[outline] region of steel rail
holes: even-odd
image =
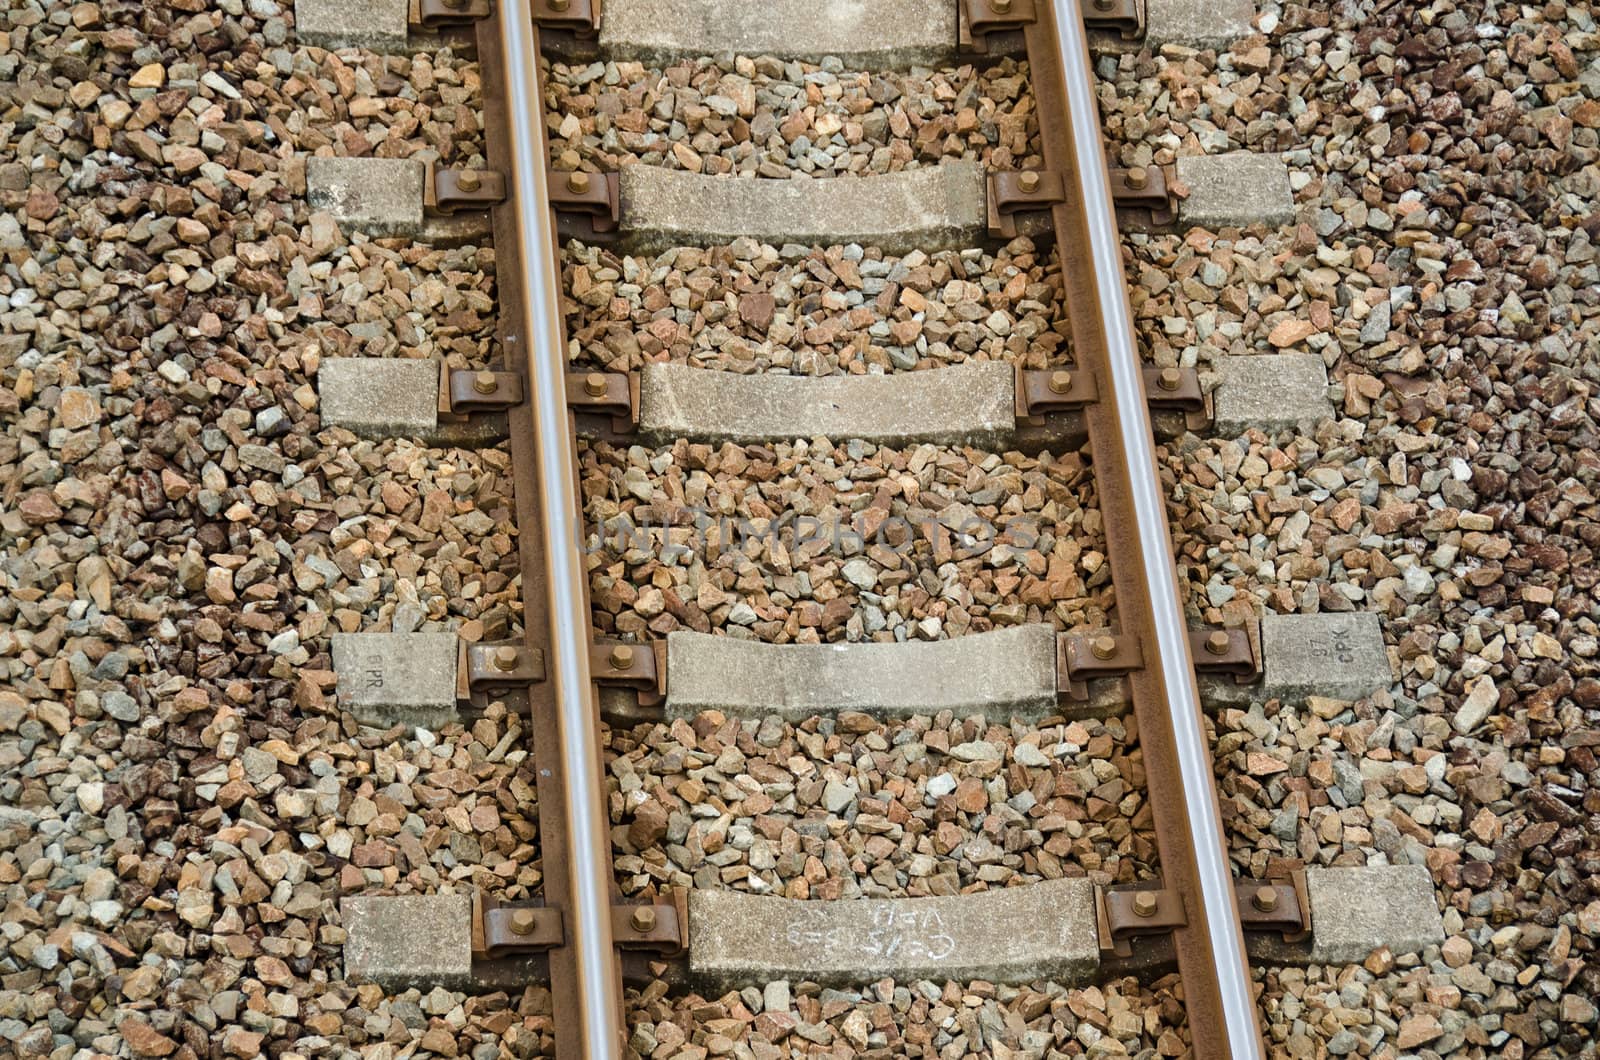
[[[520,308],[541,506],[550,644],[547,669],[553,688],[563,786],[568,908],[566,915],[568,943],[575,952],[577,1024],[561,1033],[581,1032],[581,1046],[575,1055],[603,1060],[620,1058],[623,1046],[621,976],[612,932],[610,839],[598,733],[599,718],[588,654],[589,617],[577,530],[581,511],[571,417],[565,395],[565,357],[555,223],[549,203],[539,53],[529,0],[501,0],[497,5],[512,162],[509,180],[523,278]]]
[[[1052,137],[1045,135],[1046,162],[1068,171],[1068,198],[1076,208],[1054,210],[1077,356],[1090,362],[1104,381],[1101,401],[1088,412],[1091,444],[1107,522],[1119,621],[1126,632],[1139,637],[1153,663],[1130,679],[1166,885],[1184,896],[1189,924],[1174,936],[1195,1056],[1259,1060],[1264,1053],[1215,785],[1213,767],[1183,614],[1126,283],[1080,0],[1054,0],[1027,31],[1042,132],[1063,122],[1071,156],[1052,161]],[[1132,525],[1110,526],[1121,515],[1131,516]]]

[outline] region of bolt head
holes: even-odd
[[[509,927],[514,934],[527,936],[533,931],[535,924],[535,916],[533,911],[529,909],[518,909],[513,912],[509,919]]]
[[[998,14],[1006,14],[1011,10],[1012,4],[1012,0],[990,0],[990,6],[993,11]]]
[[[631,913],[630,924],[635,931],[642,933],[654,930],[657,923],[657,916],[655,910],[650,907],[642,906],[637,908]]]
[[[1133,167],[1126,171],[1124,179],[1127,186],[1136,190],[1141,190],[1148,186],[1149,180],[1148,171],[1143,167]]]
[[[493,664],[496,669],[503,672],[508,672],[515,669],[519,658],[519,652],[515,647],[508,645],[503,645],[496,648],[493,654]]]
[[[480,371],[474,374],[473,386],[475,391],[485,395],[494,393],[497,388],[497,384],[494,374],[489,371]]]
[[[1055,394],[1065,394],[1071,389],[1072,381],[1072,375],[1070,371],[1060,370],[1051,373],[1048,382],[1049,389]]]
[[[1116,641],[1114,637],[1107,635],[1103,635],[1092,639],[1090,646],[1093,656],[1102,660],[1108,660],[1116,654]]]
[[[1097,10],[1104,11],[1109,10],[1113,5],[1112,0],[1094,0],[1094,6]]]
[[[1135,893],[1132,900],[1132,907],[1135,914],[1141,917],[1153,916],[1157,910],[1159,902],[1156,894],[1151,891],[1141,891]]]
[[[564,12],[568,10],[570,6],[570,0],[549,0],[549,5],[553,11]]]
[[[1037,190],[1040,184],[1041,179],[1038,171],[1030,170],[1021,172],[1018,179],[1019,185],[1023,191],[1031,193]]]
[[[626,645],[618,645],[611,650],[609,657],[609,662],[613,670],[623,671],[628,669],[633,665],[634,654],[633,647]]]
[[[457,185],[460,190],[468,192],[476,192],[481,186],[481,176],[478,171],[471,169],[465,169],[460,172],[457,178]]]
[[[1224,631],[1218,630],[1210,633],[1207,637],[1205,643],[1206,650],[1210,653],[1216,655],[1224,655],[1228,650],[1231,643],[1230,636]]]
[[[582,194],[588,191],[591,183],[591,179],[588,173],[580,171],[574,171],[568,174],[567,183],[568,188],[571,192]]]
[[[1257,910],[1264,912],[1271,912],[1279,905],[1279,896],[1277,890],[1270,886],[1261,886],[1256,889],[1252,896],[1252,903]]]
[[[584,385],[585,392],[593,397],[603,397],[607,391],[607,381],[603,374],[596,372],[590,372],[585,376]]]
[[[1157,384],[1163,391],[1176,391],[1181,384],[1183,378],[1180,369],[1169,367],[1161,370],[1157,377]]]

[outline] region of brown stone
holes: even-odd
[[[458,1055],[458,1048],[455,1036],[445,1025],[436,1023],[423,1034],[420,1043],[423,1049],[447,1057],[454,1057]]]
[[[974,777],[964,778],[958,785],[955,794],[956,803],[962,811],[969,813],[977,813],[987,808],[989,801],[987,792],[982,781]]]
[[[177,1047],[177,1043],[172,1039],[156,1031],[147,1023],[135,1017],[129,1017],[118,1024],[118,1030],[130,1048],[136,1055],[150,1057],[163,1057],[172,1053]]]
[[[657,802],[650,800],[640,805],[628,830],[628,839],[636,849],[642,849],[658,842],[665,836],[668,826],[669,816],[665,808]]]
[[[1282,321],[1274,327],[1268,336],[1268,341],[1277,348],[1282,349],[1290,347],[1302,342],[1317,330],[1311,321],[1291,318]]]
[[[739,314],[743,321],[752,328],[765,329],[770,326],[775,314],[775,298],[768,292],[754,292],[740,296],[739,302]]]
[[[49,493],[43,490],[34,490],[23,495],[17,506],[24,522],[31,526],[40,526],[60,519],[63,514],[62,510],[51,497]]]

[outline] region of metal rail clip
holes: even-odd
[[[1109,180],[1114,206],[1122,220],[1149,227],[1168,225],[1176,220],[1176,203],[1169,190],[1171,175],[1165,166],[1141,167],[1110,167]]]
[[[1020,50],[1021,31],[1023,26],[1036,20],[1034,0],[960,0],[958,20],[961,50],[981,54],[995,53]],[[1000,39],[1004,35],[1015,37],[1015,42]]]
[[[635,373],[605,373],[592,372],[568,372],[565,377],[567,402],[570,407],[585,412],[603,412],[615,415],[636,416],[638,382]]]
[[[1192,368],[1169,367],[1161,368],[1151,366],[1143,368],[1143,376],[1148,404],[1151,409],[1176,409],[1186,411],[1204,410],[1205,402],[1196,370]]]
[[[472,959],[485,961],[546,950],[567,944],[562,909],[529,903],[503,904],[491,894],[473,893],[471,937]],[[670,902],[644,905],[612,904],[610,912],[615,943],[619,949],[651,951],[671,958],[687,951],[687,891],[678,888],[670,890]]]
[[[1080,366],[1067,369],[1041,370],[1018,368],[1016,372],[1015,413],[1021,419],[1078,408],[1098,400],[1098,387],[1093,374]],[[1184,413],[1186,427],[1195,430],[1210,422],[1211,414],[1208,396],[1202,392],[1197,371],[1192,368],[1164,368],[1146,367],[1143,373],[1147,404],[1152,412],[1175,411]]]
[[[1165,934],[1188,924],[1183,895],[1175,890],[1146,888],[1113,890],[1101,887],[1096,889],[1096,903],[1099,926],[1099,942],[1102,953],[1126,958],[1132,955],[1130,940],[1136,937]]]
[[[1018,235],[1015,214],[1020,212],[1048,210],[1052,205],[1066,201],[1065,184],[1061,172],[1041,170],[993,171],[988,175],[986,203],[987,226],[990,237],[1010,239]]]
[[[524,400],[523,381],[519,374],[512,372],[496,372],[483,370],[449,369],[442,392],[448,404],[441,411],[457,414],[498,410],[521,404]]]
[[[1083,9],[1083,21],[1087,28],[1118,32],[1126,40],[1136,40],[1144,36],[1144,0],[1092,0]]]
[[[665,641],[656,641],[643,645],[596,641],[590,645],[591,678],[596,684],[630,689],[635,692],[640,706],[651,706],[661,702],[665,696]]]
[[[432,29],[453,25],[458,25],[486,18],[491,14],[490,0],[417,0],[415,22],[422,27]]]
[[[685,953],[688,947],[688,918],[687,889],[672,888],[669,904],[637,905],[616,905],[612,906],[613,934],[618,948],[625,950],[646,950],[670,957]]]
[[[1292,871],[1287,879],[1266,881],[1239,879],[1234,882],[1241,925],[1245,931],[1278,931],[1285,942],[1294,943],[1309,937],[1311,925],[1308,893],[1304,869],[1299,868]]]
[[[565,376],[568,407],[577,415],[581,434],[619,442],[635,432],[638,422],[640,383],[639,373],[571,372]]]
[[[601,19],[601,5],[599,0],[532,0],[532,20],[543,30],[556,29],[572,31],[580,35],[592,35],[598,31]]]
[[[504,174],[494,170],[482,169],[452,169],[441,167],[435,163],[430,166],[430,184],[432,188],[432,200],[426,203],[434,212],[447,215],[469,210],[484,210],[506,200],[506,184]]]
[[[1015,414],[1020,419],[1036,417],[1049,413],[1070,410],[1096,401],[1098,396],[1097,386],[1091,373],[1080,370],[1035,370],[1018,367],[1016,371]]]
[[[1238,685],[1251,684],[1260,676],[1260,665],[1253,648],[1253,641],[1250,630],[1243,628],[1226,629],[1202,629],[1189,631],[1191,651],[1196,671],[1202,673],[1231,674]]]
[[[528,904],[504,905],[493,895],[474,892],[472,906],[471,952],[474,960],[491,960],[507,956],[547,950],[563,944],[565,940],[563,916],[559,908]]]
[[[463,698],[469,698],[472,694],[499,687],[534,684],[546,680],[543,652],[520,641],[469,643],[461,640],[458,651],[458,673],[464,676],[465,688],[458,687],[458,694],[464,692]]]
[[[1088,681],[1095,678],[1118,676],[1143,667],[1142,650],[1137,640],[1128,635],[1114,636],[1107,634],[1063,634],[1057,637],[1057,691],[1078,702],[1089,700]]]
[[[1144,367],[1143,380],[1148,406],[1152,412],[1174,412],[1182,414],[1186,429],[1200,433],[1212,420],[1211,398],[1202,391],[1197,371],[1192,368],[1169,367],[1165,368]]]
[[[551,173],[549,188],[550,202],[557,212],[558,235],[563,239],[577,239],[596,245],[616,244],[620,236],[619,178],[616,172],[592,173],[580,171],[557,171]]]

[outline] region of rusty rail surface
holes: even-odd
[[[529,0],[499,0],[491,17],[477,23],[489,166],[510,175],[507,200],[491,210],[500,305],[498,337],[505,368],[521,375],[527,400],[509,410],[526,631],[530,646],[543,651],[547,680],[532,685],[529,694],[538,791],[545,902],[564,911],[565,939],[547,952],[559,1059],[621,1057],[623,1045],[621,973],[611,926],[612,871],[596,694],[590,674],[588,594],[576,535],[582,522],[574,434],[565,394],[565,327],[560,310],[560,250],[548,194],[538,34]]]
[[[482,980],[514,983],[534,972],[551,983],[558,1058],[620,1057],[623,1047],[622,976],[680,978],[681,964],[617,951],[612,877],[586,583],[577,540],[581,519],[572,413],[564,383],[566,338],[560,307],[559,229],[549,196],[538,30],[530,0],[502,0],[475,28],[482,75],[488,168],[507,174],[507,198],[491,208],[500,312],[498,329],[503,371],[518,375],[527,399],[508,408],[524,607],[525,651],[542,656],[546,679],[502,695],[512,709],[528,710],[538,779],[545,904],[559,909],[566,930],[534,956],[484,963]],[[1050,207],[1077,367],[1100,381],[1098,399],[1083,406],[1117,597],[1117,637],[1142,646],[1143,663],[1125,676],[1145,764],[1164,885],[1160,902],[1121,896],[1113,911],[1155,909],[1176,924],[1170,935],[1140,940],[1147,965],[1177,959],[1194,1055],[1205,1058],[1263,1056],[1240,918],[1212,775],[1212,764],[1172,557],[1144,378],[1132,326],[1083,20],[1079,0],[1035,4],[1036,18],[1022,27],[1040,121],[1045,172],[1065,190],[1064,201]]]
[[[1037,7],[1038,19],[1024,29],[1046,169],[1065,173],[1069,199],[1052,210],[1076,362],[1111,384],[1085,412],[1122,633],[1146,645],[1146,664],[1128,675],[1165,886],[1185,899],[1187,922],[1173,932],[1194,1056],[1254,1060],[1264,1055],[1213,776],[1212,761],[1181,604],[1142,373],[1125,286],[1122,255],[1103,147],[1091,63],[1079,0],[1057,0]]]

